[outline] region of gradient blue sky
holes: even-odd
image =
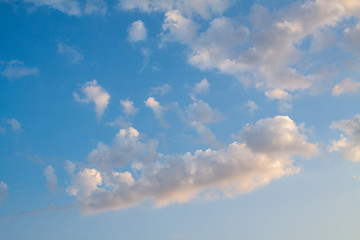
[[[278,240],[359,239],[360,209],[360,78],[360,0],[352,0],[248,1],[238,0],[0,0],[0,239],[9,240],[34,239],[39,240],[85,239],[230,240]]]

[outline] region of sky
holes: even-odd
[[[70,239],[93,240],[99,239],[216,240],[300,240],[337,239],[358,240],[360,235],[360,96],[360,0],[148,0],[0,0],[0,240],[36,239],[57,240]]]

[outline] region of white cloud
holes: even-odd
[[[2,181],[0,181],[0,202],[5,198],[7,197],[8,193],[8,187],[6,183]]]
[[[294,121],[287,116],[275,116],[277,117],[260,120],[254,125],[246,124],[240,135],[240,139],[254,152],[260,152],[268,154],[300,154],[309,157],[317,153],[317,146],[307,142],[307,137],[299,131],[303,130],[297,126]]]
[[[15,119],[4,119],[4,121],[8,123],[11,127],[13,131],[21,131],[21,125],[19,121]]]
[[[144,21],[139,20],[132,23],[128,30],[128,37],[129,41],[134,42],[134,43],[140,41],[145,41],[147,37],[147,30],[143,22]]]
[[[131,101],[127,99],[125,100],[120,100],[120,104],[122,105],[124,113],[127,115],[135,115],[138,111],[139,109],[135,107],[133,101]]]
[[[360,115],[355,115],[352,119],[348,120],[343,120],[331,123],[331,128],[336,129],[343,131],[346,135],[346,137],[342,135],[340,136],[340,140],[336,140],[332,141],[332,145],[328,147],[329,152],[337,151],[343,154],[345,158],[354,162],[360,161]]]
[[[17,60],[13,60],[9,62],[5,68],[1,73],[4,76],[10,79],[10,80],[15,79],[24,78],[22,77],[37,75],[39,72],[39,70],[35,67],[30,68],[25,66],[23,62]]]
[[[81,55],[74,47],[67,45],[63,43],[58,43],[58,47],[57,49],[58,53],[62,54],[69,58],[70,59],[72,63],[76,63],[82,61],[83,59],[82,53]]]
[[[156,11],[165,12],[171,10],[178,10],[182,13],[187,15],[191,15],[195,14],[200,16],[203,18],[209,18],[213,14],[221,14],[229,5],[229,0],[199,0],[195,1],[183,0],[119,0],[119,4],[122,8],[127,10],[138,9],[145,12],[151,12]]]
[[[85,94],[85,98],[80,98],[80,97],[77,93],[73,93],[74,98],[79,102],[83,102],[88,103],[93,102],[95,105],[95,110],[97,114],[99,120],[102,116],[109,103],[110,99],[110,95],[99,85],[98,84],[96,80],[92,81],[86,82],[82,87],[81,91],[82,90],[83,94]]]
[[[51,192],[52,193],[54,194],[56,192],[57,186],[57,177],[54,172],[55,171],[53,167],[54,166],[49,165],[45,168],[44,173],[45,178],[46,176],[46,182],[47,186]]]
[[[182,43],[187,44],[191,43],[196,38],[197,32],[198,27],[196,23],[189,19],[182,16],[180,12],[176,10],[172,11],[170,11],[165,13],[165,18],[162,25],[163,32],[162,37],[162,42],[174,40],[172,41],[178,41]]]
[[[125,166],[131,162],[137,159],[143,162],[147,163],[153,161],[157,156],[156,149],[158,144],[156,140],[150,140],[145,143],[141,141],[139,133],[136,129],[130,127],[126,129],[121,129],[118,133],[115,138],[112,146],[109,146],[103,143],[99,143],[96,149],[91,152],[88,157],[88,161],[93,165],[103,170],[109,170],[115,167],[120,168]]]
[[[245,105],[247,107],[250,114],[253,115],[255,112],[256,111],[260,108],[259,107],[254,101],[249,100]]]
[[[333,87],[332,92],[333,95],[338,95],[347,93],[351,93],[353,94],[357,92],[360,87],[360,82],[355,82],[351,79],[350,78],[346,78],[341,82]]]
[[[82,211],[87,214],[116,209],[120,209],[136,205],[148,199],[152,199],[157,207],[176,202],[182,203],[203,195],[206,200],[208,192],[216,189],[223,192],[227,196],[233,196],[240,193],[249,192],[262,186],[269,184],[272,180],[298,173],[301,169],[295,165],[292,157],[296,155],[310,157],[317,153],[317,146],[306,141],[306,136],[299,132],[300,128],[289,117],[283,116],[260,120],[254,125],[247,124],[240,135],[244,143],[234,142],[221,150],[198,150],[194,153],[168,155],[156,154],[151,161],[145,161],[134,154],[130,154],[128,158],[123,159],[124,154],[141,152],[148,143],[139,142],[139,133],[134,129],[123,129],[118,135],[113,146],[99,147],[89,155],[89,161],[93,167],[81,169],[72,176],[71,185],[67,189],[68,193],[75,196]],[[137,177],[125,166],[127,162],[141,163],[140,168],[134,169]],[[112,151],[121,153],[116,158]],[[101,154],[97,152],[102,147]],[[125,146],[131,146],[129,150]],[[118,168],[127,169],[122,171]]]
[[[217,69],[221,72],[234,75],[240,79],[250,74],[253,83],[257,88],[267,90],[279,89],[290,91],[298,91],[310,88],[316,82],[317,78],[310,74],[300,72],[310,66],[298,67],[298,63],[304,64],[303,56],[301,48],[297,47],[307,37],[319,33],[320,30],[331,27],[337,27],[343,21],[353,16],[359,16],[360,6],[357,1],[349,0],[342,1],[334,0],[313,0],[295,2],[280,10],[271,13],[263,6],[255,5],[252,9],[249,19],[250,24],[248,29],[237,20],[224,17],[215,18],[204,32],[198,32],[197,23],[178,11],[168,11],[163,22],[164,37],[162,41],[175,40],[188,46],[191,51],[188,57],[189,63],[202,69]]]
[[[164,122],[163,118],[163,114],[165,110],[165,108],[157,101],[153,97],[149,97],[145,102],[145,105],[151,109],[154,112],[156,119],[160,121],[163,127],[165,127],[168,125]]]
[[[270,99],[283,100],[287,100],[291,99],[291,95],[287,92],[281,89],[277,89],[279,88],[269,91],[266,91],[265,93],[266,97],[268,97]]]
[[[158,94],[160,95],[164,95],[168,93],[172,90],[172,87],[168,84],[164,84],[164,85],[157,87],[152,87],[151,89],[151,93],[149,94],[154,95]]]

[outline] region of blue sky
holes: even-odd
[[[219,0],[18,0],[0,0],[0,197],[0,239],[157,239],[161,240],[182,239],[235,239],[330,239],[358,240],[360,219],[360,110],[358,106],[360,86],[360,0],[251,1]]]

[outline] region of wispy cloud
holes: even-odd
[[[163,85],[158,87],[152,87],[151,90],[150,94],[153,95],[164,95],[170,92],[171,92],[172,88],[169,84],[167,84],[167,83]]]
[[[255,112],[256,111],[260,108],[259,107],[254,101],[249,100],[245,105],[247,107],[250,114],[253,115]]]
[[[12,130],[15,131],[21,131],[21,125],[19,121],[15,119],[11,118],[13,119],[3,119],[4,121],[10,125]]]
[[[55,174],[55,170],[52,165],[48,165],[45,169],[44,171],[44,175],[46,178],[46,182],[47,186],[51,192],[52,193],[54,194],[56,192],[57,186],[57,176]]]
[[[81,54],[73,47],[63,43],[58,43],[58,47],[57,49],[58,53],[64,55],[68,58],[69,58],[72,63],[76,63],[82,61],[83,59],[83,55]]]
[[[338,95],[348,93],[353,94],[357,92],[360,87],[360,82],[353,81],[352,79],[348,78],[344,79],[344,80],[333,87],[332,92],[333,95]]]
[[[0,181],[0,202],[5,198],[7,197],[8,193],[8,187],[6,183],[2,181]]]
[[[154,97],[150,97],[145,101],[145,105],[151,109],[154,113],[155,114],[155,118],[161,123],[163,127],[167,127],[167,125],[164,120],[163,118],[163,114],[165,110],[165,109]]]
[[[22,62],[18,60],[13,60],[8,63],[3,71],[1,71],[1,75],[5,76],[6,77],[11,80],[13,80],[21,78],[28,76],[31,76],[39,74],[39,70],[35,67],[28,67]]]
[[[88,0],[84,1],[74,0],[25,0],[26,3],[31,3],[37,7],[47,7],[59,11],[63,13],[71,16],[75,16],[79,17],[83,15],[105,15],[107,11],[107,3],[103,0]]]

